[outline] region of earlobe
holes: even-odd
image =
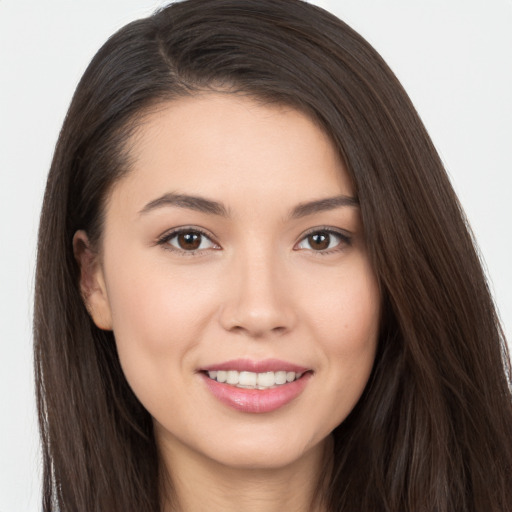
[[[96,326],[101,329],[106,330],[112,330],[112,315],[105,282],[103,270],[96,252],[92,249],[85,231],[80,230],[75,233],[73,240],[73,248],[74,256],[80,268],[80,287],[82,298],[87,309]]]

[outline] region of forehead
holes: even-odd
[[[327,134],[307,115],[288,106],[263,104],[253,99],[234,94],[206,93],[179,99],[161,105],[146,117],[129,144],[131,172],[114,188],[129,193],[134,200],[148,201],[163,193],[189,193],[220,199],[224,202],[236,204],[242,198],[259,202],[274,199],[281,203],[304,201],[338,194],[353,195],[353,187],[337,151]]]

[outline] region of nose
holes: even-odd
[[[221,310],[220,319],[223,328],[227,331],[242,334],[248,337],[260,339],[286,333],[292,330],[296,323],[296,314],[292,301],[289,278],[283,262],[279,263],[277,255],[270,253],[262,254],[241,255],[233,262],[226,278],[226,299]]]

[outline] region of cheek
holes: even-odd
[[[380,293],[376,278],[368,262],[364,259],[360,258],[351,265],[342,268],[334,275],[327,276],[323,281],[307,284],[310,293],[302,295],[308,298],[309,303],[303,308],[311,312],[310,321],[318,333],[316,338],[323,341],[327,352],[345,355],[363,353],[375,346],[378,333],[380,318]],[[310,291],[317,290],[314,294]]]
[[[310,325],[313,330],[312,335],[316,341],[317,351],[325,369],[325,388],[331,406],[325,419],[333,428],[344,420],[358,401],[368,381],[373,365],[377,346],[380,321],[380,295],[377,281],[368,265],[365,263],[354,267],[351,272],[344,272],[329,282],[324,282],[323,294],[317,294],[310,300]]]
[[[125,258],[121,265],[115,265],[116,259],[110,258],[111,271],[106,273],[109,277],[107,285],[117,349],[123,371],[130,385],[146,408],[150,410],[172,399],[172,390],[177,386],[181,368],[187,365],[201,339],[201,334],[205,324],[214,312],[213,304],[214,290],[204,286],[199,288],[200,276],[195,276],[190,272],[169,272],[169,265],[149,264],[142,258]]]
[[[187,342],[196,330],[200,328],[211,313],[215,291],[205,286],[201,274],[188,271],[170,271],[171,266],[164,263],[145,262],[143,257],[132,261],[124,261],[122,266],[109,274],[111,278],[108,283],[108,293],[112,311],[114,331],[120,345],[128,344],[150,354],[161,355],[168,353],[169,347],[173,346],[173,355],[179,351],[181,340]]]

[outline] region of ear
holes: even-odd
[[[80,230],[75,233],[73,240],[73,248],[74,256],[80,268],[80,284],[81,294],[86,307],[96,326],[101,329],[106,330],[112,330],[112,316],[102,267],[99,260],[98,255],[91,247],[89,240],[85,231]]]

